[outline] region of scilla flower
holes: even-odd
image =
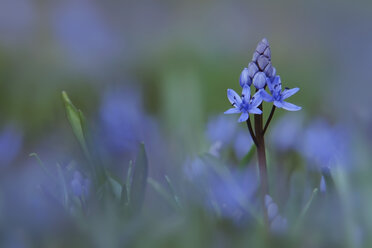
[[[271,95],[268,93],[263,89],[259,91],[263,100],[267,102],[273,102],[273,103],[276,107],[285,109],[289,111],[297,111],[301,109],[302,108],[291,103],[284,101],[286,99],[293,95],[299,91],[299,88],[288,89],[288,88],[282,91],[281,85],[281,81],[280,76],[275,76],[274,80],[273,81],[269,80],[267,80],[267,84],[270,91]]]
[[[257,107],[261,104],[262,100],[261,95],[260,97],[260,92],[257,92],[251,99],[250,94],[250,87],[246,85],[246,86],[243,87],[241,98],[234,90],[230,89],[227,90],[227,96],[230,102],[234,108],[232,108],[226,111],[225,114],[231,114],[242,113],[238,121],[242,122],[246,121],[249,117],[249,113],[256,114],[260,114],[263,112]]]

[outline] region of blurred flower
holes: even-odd
[[[317,120],[312,122],[305,131],[303,136],[302,143],[300,147],[300,152],[310,161],[321,167],[327,168],[339,161],[347,162],[349,153],[349,139],[347,130],[339,126],[330,126],[326,121],[322,120]]]
[[[79,171],[75,171],[71,182],[71,189],[74,195],[78,197],[85,197],[85,198],[89,196],[90,187],[91,183],[89,179],[85,178],[84,179]]]
[[[269,134],[269,139],[272,143],[274,147],[280,151],[297,150],[300,142],[303,129],[303,118],[301,115],[297,115],[287,114],[278,121],[275,124],[272,128]]]
[[[95,69],[102,68],[111,59],[117,55],[119,46],[114,32],[110,30],[110,26],[106,24],[102,14],[97,6],[95,6],[93,1],[79,0],[68,1],[63,1],[58,3],[52,16],[53,18],[53,30],[58,41],[72,59],[72,61],[78,65],[88,69],[97,68]],[[94,70],[89,70],[89,72],[97,72]]]
[[[209,118],[206,129],[206,134],[209,141],[213,144],[217,142],[221,142],[223,146],[229,145],[232,141],[234,137],[236,130],[236,128],[235,121],[227,116],[223,115],[220,115]]]
[[[118,89],[113,89],[108,91],[104,94],[100,110],[100,115],[102,123],[103,135],[103,139],[111,152],[116,153],[121,153],[124,151],[132,151],[136,149],[140,140],[143,123],[143,118],[144,116],[142,108],[142,100],[138,91],[130,88],[120,88]]]
[[[227,90],[227,96],[230,102],[234,107],[226,111],[225,114],[229,114],[242,113],[238,121],[242,122],[246,121],[249,117],[249,113],[256,114],[260,114],[262,113],[261,109],[256,108],[261,104],[262,100],[260,96],[260,93],[258,92],[251,98],[249,86],[244,86],[242,92],[242,99],[234,90],[230,89]]]
[[[286,87],[286,89],[282,91],[281,85],[281,81],[280,76],[275,76],[274,81],[268,80],[268,84],[267,84],[270,91],[271,95],[269,94],[263,89],[259,91],[261,94],[262,99],[267,102],[273,102],[276,107],[285,109],[289,111],[297,111],[301,109],[301,107],[295,105],[284,101],[284,100],[293,95],[299,91],[299,88],[287,89]]]
[[[209,183],[209,188],[207,201],[207,205],[210,205],[212,203],[216,204],[218,210],[223,217],[230,218],[236,221],[241,220],[244,216],[248,214],[247,210],[248,206],[252,204],[251,199],[254,193],[257,188],[257,183],[255,173],[251,169],[247,169],[243,171],[239,170],[231,170],[225,174],[220,174],[214,177],[211,177]]]
[[[325,193],[326,191],[326,187],[327,189],[326,183],[324,177],[325,176],[321,176],[320,185],[319,184],[320,191],[321,193]]]
[[[25,0],[2,0],[0,10],[0,41],[5,43],[8,45],[13,45],[18,44],[27,40],[27,36],[30,36],[35,29],[36,12],[35,11],[35,4],[33,1]]]
[[[0,166],[4,167],[8,165],[15,159],[22,147],[22,135],[20,131],[16,128],[13,126],[8,125],[10,126],[5,127],[0,134]]]
[[[287,224],[287,219],[281,216],[279,213],[277,204],[275,203],[269,195],[265,195],[265,203],[269,220],[270,224],[270,230],[274,233],[278,234],[282,233],[286,231],[288,227]]]
[[[234,145],[234,149],[236,156],[239,160],[243,158],[249,151],[251,148],[253,144],[253,141],[251,137],[248,132],[249,131],[243,130],[245,131],[241,131],[237,134]]]

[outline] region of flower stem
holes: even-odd
[[[264,135],[270,123],[276,109],[276,107],[274,104],[271,110],[270,114],[267,121],[266,122],[265,126],[263,130],[263,135]]]
[[[257,140],[252,128],[252,126],[249,118],[246,122],[247,124],[247,126],[253,141],[256,146],[257,146],[258,142],[257,144]]]
[[[266,161],[265,146],[263,130],[263,116],[262,114],[260,115],[254,115],[255,127],[255,131],[257,143],[256,145],[257,147],[258,162],[261,187],[261,199],[264,215],[264,219],[267,227],[269,225],[268,221],[267,210],[265,204],[265,197],[268,193],[269,190],[268,185],[267,170]],[[262,111],[262,103],[259,107]]]

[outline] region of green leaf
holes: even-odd
[[[178,195],[176,193],[175,188],[174,188],[172,183],[170,179],[166,174],[165,177],[165,178],[167,182],[173,196],[173,198],[178,207],[181,207],[181,205]]]
[[[112,191],[116,199],[120,199],[121,198],[121,194],[123,189],[123,187],[119,181],[115,179],[112,176],[108,175],[107,176],[108,180],[110,184]]]
[[[179,207],[172,198],[172,197],[168,191],[166,190],[164,186],[163,186],[159,183],[153,179],[152,178],[148,178],[148,180],[147,180],[149,184],[160,196],[164,198],[165,201],[169,203],[169,205],[170,205],[176,209],[180,208]]]
[[[45,165],[40,158],[37,153],[30,153],[29,156],[31,157],[35,157],[38,163],[38,164],[50,178],[53,178],[54,176],[52,174]]]
[[[62,170],[62,169],[59,163],[57,163],[57,169],[61,186],[62,186],[63,195],[64,199],[64,205],[67,210],[68,207],[69,198],[68,193],[66,183]]]
[[[85,155],[91,161],[91,157],[87,146],[85,137],[84,133],[84,129],[85,119],[81,111],[76,108],[72,103],[67,94],[65,91],[62,91],[62,98],[65,108],[67,117],[70,124],[72,128],[73,132],[79,143],[82,148]]]
[[[122,191],[121,198],[121,202],[128,206],[130,203],[130,195],[132,180],[132,172],[133,162],[134,161],[130,160],[127,172],[127,176],[125,184],[125,189],[124,186]]]
[[[145,195],[147,181],[148,169],[148,162],[145,150],[144,144],[143,143],[140,145],[140,149],[136,159],[135,165],[133,170],[133,174],[132,181],[130,189],[130,208],[132,213],[138,213],[138,212],[142,207]]]

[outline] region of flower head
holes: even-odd
[[[286,99],[293,95],[299,91],[299,88],[295,88],[291,89],[286,88],[282,91],[281,85],[281,81],[280,76],[275,76],[273,80],[268,79],[267,82],[268,87],[270,91],[271,95],[268,93],[263,89],[259,91],[263,100],[267,102],[273,102],[276,107],[285,109],[289,111],[297,111],[301,109],[302,108],[291,103],[284,101]]]
[[[242,122],[246,121],[249,117],[249,113],[256,114],[260,114],[263,112],[257,107],[261,104],[262,100],[262,99],[259,92],[257,92],[251,99],[250,91],[250,87],[246,85],[246,86],[243,87],[241,98],[234,90],[230,89],[227,90],[227,96],[229,100],[233,107],[226,111],[225,114],[231,114],[242,113],[238,121]]]

